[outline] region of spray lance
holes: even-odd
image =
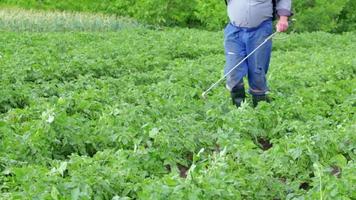
[[[242,60],[237,64],[221,78],[216,82],[212,84],[209,88],[202,93],[202,98],[205,99],[207,94],[213,89],[222,81],[230,74],[231,74],[233,70],[234,70],[246,60],[260,48],[275,36],[280,32],[276,31],[268,37],[258,46],[249,54]],[[292,19],[288,21],[290,26],[297,20],[293,18],[294,19]]]
[[[221,78],[216,82],[210,86],[207,90],[202,93],[202,97],[205,99],[207,94],[214,88],[230,74],[234,70],[246,60],[254,53],[265,44],[275,36],[278,32],[275,32],[268,37],[258,46],[249,54],[237,64]]]

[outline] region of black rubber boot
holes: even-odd
[[[270,101],[268,97],[266,97],[268,96],[264,94],[262,95],[253,95],[252,97],[253,103],[253,107],[257,107],[257,106],[259,102],[264,101],[269,103]]]
[[[231,93],[232,103],[237,106],[235,107],[240,107],[242,103],[245,99],[246,94],[245,93],[244,85],[243,84],[241,85],[240,84],[236,85],[232,90]]]

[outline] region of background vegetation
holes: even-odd
[[[118,31],[124,29],[135,28],[142,26],[135,20],[125,17],[111,15],[86,13],[77,12],[59,11],[49,11],[27,10],[20,8],[8,8],[4,9],[0,9],[0,29],[4,31],[19,31],[42,32],[46,31],[51,32],[78,31]]]
[[[226,24],[227,20],[225,8],[224,0],[138,0],[134,1],[130,0],[79,0],[75,1],[69,0],[0,0],[0,4],[5,5],[14,5],[26,8],[48,9],[96,12],[113,14],[121,16],[130,16],[142,22],[157,25],[192,27],[196,27],[207,28],[211,30],[219,30]],[[293,0],[293,8],[295,15],[296,22],[292,29],[297,32],[312,31],[316,31],[339,32],[356,30],[356,1],[352,0],[338,0],[334,1],[324,0]]]

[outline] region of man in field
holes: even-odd
[[[276,11],[277,23],[276,28],[278,32],[285,32],[288,28],[288,17],[291,16],[291,0],[225,0],[230,21],[224,31],[225,40],[224,42],[226,58],[226,63],[224,73],[226,74],[238,63],[249,54],[269,36],[273,33],[272,21],[274,11]],[[253,54],[244,62],[228,75],[226,86],[231,93],[233,104],[239,107],[245,99],[245,89],[243,79],[246,75],[248,78],[249,92],[252,96],[254,108],[261,101],[268,101],[266,94],[268,90],[266,76],[268,70],[272,47],[272,41],[270,40]]]

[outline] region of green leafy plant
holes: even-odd
[[[284,35],[275,37],[270,70],[268,76],[273,102],[262,103],[254,110],[249,99],[239,110],[232,106],[227,92],[223,86],[216,88],[205,102],[200,98],[201,92],[221,75],[224,62],[222,42],[222,33],[192,29],[168,28],[158,31],[141,28],[125,29],[115,32],[3,32],[0,36],[0,92],[0,199],[321,199],[355,199],[354,187],[355,151],[355,62],[356,36],[354,32],[337,35],[322,32]]]

